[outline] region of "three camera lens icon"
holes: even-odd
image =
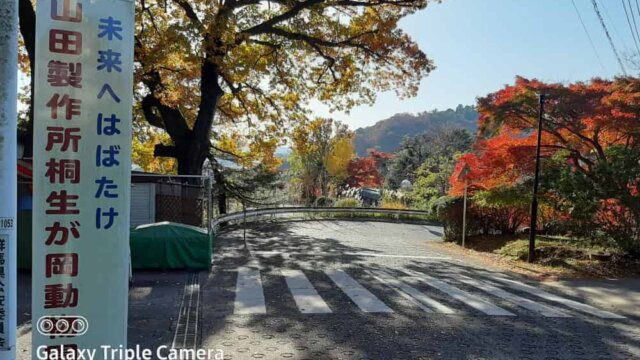
[[[87,331],[89,326],[87,319],[82,316],[42,316],[37,323],[37,329],[40,334],[46,336],[53,336],[76,337],[84,335]]]

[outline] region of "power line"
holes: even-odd
[[[584,22],[582,17],[575,3],[575,0],[571,0],[574,8],[582,26],[594,52],[599,63],[603,71],[606,71],[605,68],[593,41]]]
[[[624,0],[621,0],[623,5],[626,17],[630,30],[631,33],[634,40],[634,44],[638,52],[640,53],[640,47],[638,43],[638,40],[635,33],[634,32],[629,16],[627,9],[627,7]]]
[[[632,6],[631,1],[632,0],[627,0],[627,4],[629,5],[629,11],[631,14],[632,19],[636,36],[636,38],[640,43],[640,34],[638,31],[637,23],[636,22],[635,13]],[[639,15],[640,17],[640,12]]]
[[[596,0],[592,0],[592,4],[601,24],[602,27],[609,41],[611,47],[620,66],[624,75],[628,77],[626,70],[613,41],[611,37],[604,21],[597,5]]]
[[[640,17],[640,5],[638,1],[639,0],[635,0],[636,6],[637,12],[638,10],[638,14]],[[640,44],[640,34],[638,37],[638,41]],[[638,54],[640,54],[640,50],[638,50]],[[630,6],[631,8],[631,4],[629,4]]]
[[[613,28],[613,32],[616,36],[616,39],[625,48],[627,47],[623,37],[619,34],[621,33],[618,29],[615,22],[610,15],[606,5],[606,1],[600,1],[598,2],[604,13],[607,19],[612,26]]]

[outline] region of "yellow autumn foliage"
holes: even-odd
[[[170,139],[168,135],[154,130],[146,130],[144,134],[138,133],[133,136],[132,143],[132,163],[140,167],[146,172],[161,174],[177,174],[177,163],[175,159],[167,158],[154,157],[154,149],[156,144],[161,143],[170,143]]]

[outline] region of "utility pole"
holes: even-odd
[[[532,263],[535,259],[535,243],[537,223],[537,217],[538,203],[537,199],[538,191],[540,164],[541,140],[543,126],[542,125],[544,112],[545,94],[538,94],[539,100],[539,108],[538,127],[537,140],[535,164],[535,168],[533,192],[531,207],[531,216],[528,259],[528,262]]]
[[[17,68],[18,22],[18,0],[0,0],[0,67],[0,79],[4,80],[0,88],[0,187],[2,194],[2,201],[0,201],[0,318],[0,360],[16,360],[17,275],[17,238],[16,227],[17,205]]]

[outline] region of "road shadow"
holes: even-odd
[[[384,251],[370,247],[366,243],[346,242],[339,236],[332,236],[336,231],[349,237],[381,235],[355,226],[341,229],[345,224],[333,222],[320,224],[316,223],[294,229],[285,223],[252,226],[246,229],[247,243],[244,229],[233,229],[222,234],[216,239],[213,269],[210,273],[200,273],[199,279],[201,300],[198,315],[199,323],[196,341],[199,347],[224,350],[228,359],[278,359],[283,358],[306,359],[546,359],[637,358],[640,354],[640,318],[634,316],[621,320],[600,319],[556,304],[549,305],[567,310],[573,318],[546,318],[511,303],[497,299],[456,281],[461,274],[491,282],[492,272],[458,262],[432,261],[410,259],[376,262],[361,253],[384,255]],[[139,346],[154,349],[162,345],[170,346],[175,332],[182,297],[192,272],[136,271],[129,295],[129,347]],[[481,299],[490,299],[496,305],[519,316],[488,316],[428,286],[416,285],[416,289],[455,310],[455,314],[428,313],[371,275],[383,271],[394,278],[402,278],[408,270],[443,280]],[[267,315],[233,315],[238,266],[260,267],[267,309]],[[279,270],[286,269],[301,269],[331,310],[331,314],[301,314]],[[344,292],[338,289],[323,270],[341,268],[393,310],[393,313],[366,313],[360,310]],[[27,273],[21,273],[19,283],[19,322],[26,326],[30,320],[30,278]],[[512,293],[533,300],[532,296],[508,289]],[[562,296],[581,302],[579,297]]]
[[[346,255],[372,251],[369,247],[348,245],[340,239],[323,236],[321,227],[315,226],[317,236],[303,235],[282,223],[251,226],[246,235],[251,239],[246,249],[236,243],[244,240],[244,230],[237,229],[222,236],[219,240],[220,255],[211,274],[201,283],[203,298],[209,300],[201,305],[201,326],[199,346],[225,350],[231,359],[266,358],[327,359],[331,358],[352,359],[464,359],[487,358],[496,359],[629,358],[640,356],[640,335],[637,318],[618,320],[599,319],[589,314],[569,310],[570,318],[548,318],[455,281],[460,274],[489,281],[491,273],[462,263],[411,260],[389,264],[371,262],[368,256]],[[455,309],[455,314],[428,313],[370,275],[383,271],[398,279],[408,270],[443,279],[479,299],[486,299],[518,316],[489,316],[428,286],[421,286],[418,290]],[[234,315],[235,284],[237,279],[236,269],[243,266],[260,266],[267,309],[267,315]],[[279,270],[284,268],[302,270],[332,310],[332,314],[301,314]],[[394,311],[390,314],[362,312],[322,271],[335,267],[342,268]],[[276,253],[259,257],[259,262],[251,261],[253,252],[284,247],[290,252],[316,252],[315,256],[288,256]],[[226,247],[233,250],[234,256],[224,256]],[[530,299],[531,295],[511,291],[516,295]],[[547,304],[568,310],[559,304]],[[345,233],[358,229],[345,229]]]
[[[142,348],[155,349],[162,345],[170,346],[175,332],[176,320],[179,312],[185,284],[192,273],[187,271],[133,271],[133,282],[129,285],[128,319],[128,348],[134,348],[137,344]],[[31,274],[27,271],[20,271],[18,275],[18,348],[19,358],[30,359],[31,341],[29,334],[32,330],[31,323]]]

